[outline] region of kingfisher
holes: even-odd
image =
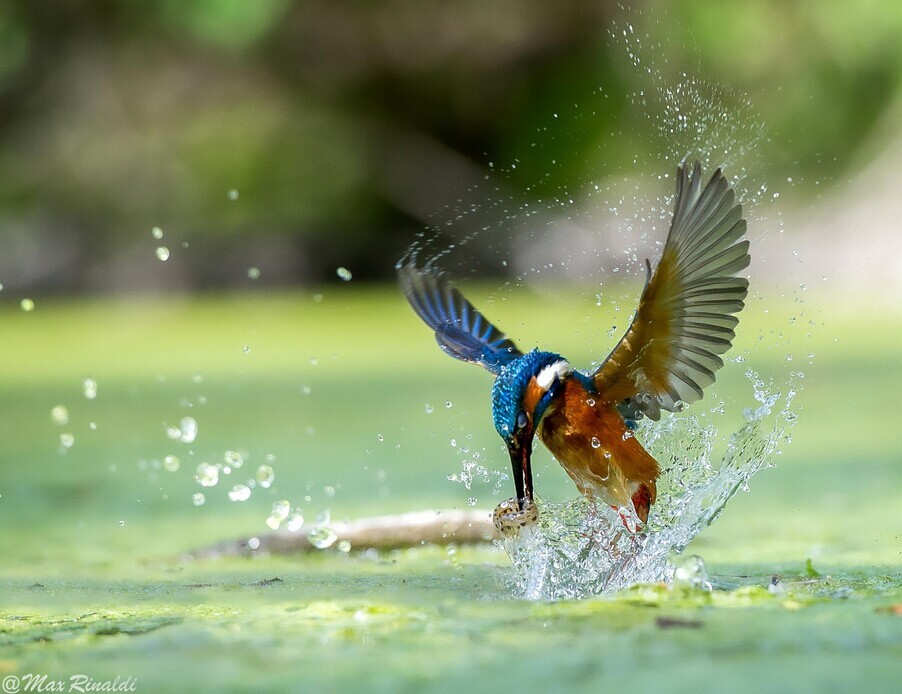
[[[705,184],[698,161],[690,169],[684,161],[677,168],[674,211],[662,255],[654,271],[646,259],[646,281],[632,323],[606,359],[594,370],[577,370],[559,353],[535,349],[524,353],[439,274],[429,267],[418,268],[415,260],[402,261],[397,267],[400,286],[411,307],[434,332],[440,348],[457,359],[478,364],[495,375],[492,397],[493,422],[509,453],[517,496],[498,506],[493,519],[499,530],[521,527],[537,519],[530,459],[536,434],[585,496],[619,509],[632,507],[643,526],[655,501],[660,466],[632,433],[642,416],[658,422],[662,411],[675,412],[703,397],[703,390],[715,381],[715,372],[723,366],[722,357],[731,347],[750,283],[738,274],[750,264],[746,223],[732,187],[718,168]]]

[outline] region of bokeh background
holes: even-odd
[[[309,520],[326,509],[340,517],[469,503],[492,506],[508,494],[507,463],[488,418],[487,377],[444,357],[394,288],[393,265],[412,244],[422,261],[436,259],[522,347],[550,347],[587,366],[602,358],[624,328],[644,277],[644,257],[656,258],[668,222],[675,164],[685,156],[725,167],[746,206],[753,251],[752,292],[734,352],[776,390],[805,387],[791,464],[733,519],[795,513],[799,528],[821,525],[888,488],[898,497],[902,443],[889,422],[902,375],[896,353],[902,268],[898,161],[902,155],[902,6],[892,1],[791,3],[636,2],[630,6],[586,0],[501,2],[216,0],[144,2],[24,1],[0,3],[0,278],[3,326],[1,513],[24,528],[80,540],[73,562],[151,530],[173,549],[231,533],[264,531],[271,504],[283,498]],[[753,400],[744,365],[725,369],[700,412],[721,413],[724,440]],[[573,494],[568,480],[546,455],[540,485],[554,499]],[[824,546],[827,532],[802,531],[792,553]],[[195,479],[202,463],[218,467],[221,483],[208,490]],[[897,524],[898,513],[881,513],[870,526],[879,535]],[[272,487],[255,486],[259,465],[274,468]],[[838,534],[836,552],[849,551],[854,533],[848,528]],[[196,441],[178,430],[186,416],[200,426]],[[247,464],[226,474],[232,452],[241,452]],[[39,544],[32,548],[42,562],[54,553]]]
[[[902,10],[894,0],[718,3],[642,0],[625,9],[616,2],[516,0],[498,2],[219,0],[131,2],[115,0],[3,0],[0,7],[0,275],[6,297],[52,293],[178,291],[246,286],[249,266],[261,270],[255,287],[337,282],[336,267],[347,267],[358,280],[388,279],[396,259],[417,231],[454,220],[450,234],[464,237],[486,219],[454,218],[462,205],[499,197],[494,184],[466,198],[494,164],[506,194],[534,207],[620,176],[639,178],[669,172],[665,105],[651,93],[691,78],[716,85],[724,113],[707,115],[746,128],[763,123],[750,174],[767,187],[768,216],[791,239],[772,255],[773,272],[786,270],[776,259],[806,249],[831,282],[869,286],[869,277],[898,286],[899,195],[893,169],[902,149]],[[153,226],[163,229],[171,255],[163,275],[149,235]],[[479,268],[481,273],[507,273],[496,260]],[[597,218],[582,225],[593,231],[603,225]]]
[[[630,6],[585,0],[500,2],[227,0],[22,2],[0,3],[0,277],[3,325],[0,514],[23,530],[73,546],[70,560],[154,551],[148,532],[169,552],[239,532],[264,532],[272,504],[282,499],[309,521],[327,510],[338,518],[432,507],[492,506],[510,493],[506,459],[490,423],[485,373],[448,361],[394,289],[393,266],[412,243],[422,261],[435,258],[524,349],[541,344],[587,366],[605,356],[634,307],[648,257],[655,259],[668,222],[675,164],[685,156],[726,167],[746,206],[753,251],[752,292],[733,355],[749,363],[725,369],[697,413],[715,419],[724,441],[753,401],[747,367],[778,391],[804,387],[790,463],[705,537],[729,557],[743,556],[730,534],[759,532],[772,553],[870,557],[842,515],[879,495],[889,496],[867,531],[884,539],[898,523],[902,445],[891,421],[902,376],[897,354],[902,266],[898,162],[902,154],[902,5],[887,1],[786,3],[637,2]],[[569,497],[573,487],[542,452],[537,485],[554,500]],[[19,543],[14,552],[58,566],[55,543]],[[219,470],[217,486],[200,485],[203,464]],[[779,517],[795,524],[774,548]],[[259,485],[259,467],[272,467],[275,483]]]

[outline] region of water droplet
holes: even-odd
[[[235,484],[228,493],[228,497],[231,501],[236,502],[245,501],[251,497],[251,491],[245,484]]]
[[[306,385],[304,386],[303,386],[301,390],[303,395],[310,395],[312,391],[311,387]]]
[[[170,256],[170,251],[168,247],[164,246],[160,246],[156,248],[155,253],[156,256],[159,260],[164,262],[168,260]]]
[[[156,226],[152,228],[152,235],[154,239],[159,240],[163,239],[163,230],[159,227]]]
[[[453,438],[450,441],[451,448],[452,447],[457,447],[457,440]]]
[[[124,527],[125,525],[125,521],[123,520],[119,520],[118,523],[119,527]]]
[[[269,515],[265,521],[266,525],[273,530],[278,530],[281,524],[281,519],[274,515]]]
[[[97,383],[95,379],[91,378],[86,378],[83,382],[83,392],[86,399],[92,400],[96,398],[97,394]]]
[[[453,404],[451,401],[446,401],[445,406],[445,407],[449,409],[452,408]]]
[[[166,427],[166,434],[169,439],[174,440],[179,440],[181,437],[181,430],[177,427],[171,425]]]
[[[600,448],[601,444],[600,440],[596,437],[593,436],[590,443],[591,443],[592,448],[596,449]]]
[[[300,530],[304,523],[304,518],[300,510],[295,509],[289,516],[286,523],[286,528],[291,532],[296,532]]]
[[[469,497],[466,501],[467,505],[471,506],[471,507],[476,505],[478,501],[479,500],[475,497]]]
[[[251,550],[255,550],[259,548],[261,544],[259,538],[253,537],[248,539],[248,546]]]
[[[249,279],[254,280],[260,279],[261,272],[259,268],[255,267],[250,267],[247,271],[247,275]]]
[[[331,523],[331,511],[327,508],[319,512],[316,517],[316,524],[323,525]]]
[[[96,422],[92,422],[94,421],[90,422],[89,423],[89,428],[91,431],[95,431],[97,430],[97,426]]]
[[[232,189],[228,191],[228,198],[230,201],[234,201],[238,200],[239,196],[239,191],[236,189]]]
[[[194,506],[203,506],[206,500],[204,494],[200,492],[192,493],[192,502]]]
[[[310,543],[317,549],[326,549],[336,542],[338,537],[334,530],[328,527],[324,526],[312,529],[307,536]]]
[[[180,460],[177,456],[171,455],[166,455],[163,459],[163,468],[170,472],[175,472],[179,469],[180,465]]]
[[[351,542],[345,539],[338,542],[336,546],[338,550],[344,553],[349,553],[352,547]]]
[[[425,413],[428,414],[432,414],[434,410],[433,406],[427,403],[425,407]]]
[[[33,300],[29,298],[23,298],[20,302],[20,306],[22,310],[26,312],[30,312],[34,310],[35,304]]]
[[[323,491],[324,491],[325,496],[332,498],[335,496],[336,492],[335,488],[332,486],[325,486]]]
[[[62,433],[59,438],[61,447],[64,449],[68,449],[72,447],[75,443],[75,439],[73,435],[69,433]]]
[[[226,465],[236,469],[241,467],[244,462],[244,458],[241,453],[231,450],[227,450],[224,454],[223,458]]]
[[[206,462],[201,462],[196,468],[195,480],[203,487],[212,487],[217,485],[219,481],[219,468]]]
[[[346,282],[352,280],[352,273],[345,267],[342,266],[337,268],[336,273],[339,278]]]
[[[679,559],[675,567],[673,579],[675,585],[710,591],[712,587],[710,583],[704,562],[700,556],[691,555]]]
[[[271,466],[263,464],[258,467],[256,474],[256,479],[261,488],[268,488],[272,485],[275,476],[273,468]]]
[[[273,503],[271,509],[271,515],[277,518],[280,522],[285,520],[287,518],[291,508],[290,502],[286,500],[280,500]]]
[[[248,354],[251,352],[251,349],[249,345],[244,345],[242,349],[243,353]]]
[[[54,424],[61,426],[63,426],[67,424],[69,420],[69,415],[68,410],[64,405],[59,405],[52,408],[51,413],[51,417]]]
[[[198,432],[198,426],[196,421],[191,417],[186,417],[181,419],[180,424],[180,435],[179,437],[182,442],[191,443],[195,440]]]
[[[379,442],[383,442],[384,441],[384,437],[383,434],[379,433],[378,435],[377,433],[377,439]]]

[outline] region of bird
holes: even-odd
[[[428,265],[419,268],[415,257],[401,260],[396,267],[401,291],[420,318],[431,328],[441,349],[459,360],[480,365],[496,376],[492,390],[492,412],[495,429],[504,441],[510,458],[516,497],[498,505],[493,519],[499,530],[522,527],[537,520],[531,465],[534,437],[541,440],[584,496],[622,510],[631,506],[644,527],[656,499],[660,465],[634,434],[641,417],[659,421],[662,411],[675,412],[700,399],[724,363],[721,356],[731,348],[750,281],[739,274],[750,265],[749,241],[743,238],[748,228],[734,190],[719,167],[703,186],[702,165],[682,162],[677,166],[674,210],[662,254],[654,270],[646,258],[646,281],[632,323],[608,356],[593,370],[577,370],[559,353],[535,349],[525,352],[481,314],[442,274]]]

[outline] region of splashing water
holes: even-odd
[[[514,567],[507,580],[514,595],[534,600],[578,598],[621,589],[638,583],[669,582],[691,573],[695,585],[709,586],[700,558],[679,559],[679,554],[705,528],[715,521],[739,489],[747,490],[748,480],[764,467],[773,467],[773,458],[780,453],[780,444],[789,441],[788,429],[794,425],[797,416],[790,409],[802,374],[792,374],[784,395],[767,387],[751,370],[745,375],[752,381],[759,407],[745,411],[746,423],[729,437],[728,447],[717,470],[710,464],[718,432],[714,426],[703,426],[696,416],[670,416],[657,423],[643,422],[637,434],[663,468],[658,484],[659,494],[644,532],[632,533],[625,526],[636,527],[638,521],[632,508],[613,509],[605,505],[596,505],[582,497],[559,505],[537,498],[540,520],[501,541]]]

